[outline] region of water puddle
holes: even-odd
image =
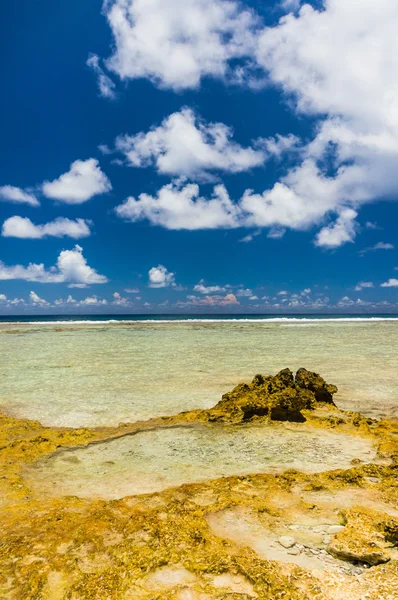
[[[340,468],[349,468],[354,457],[368,463],[373,461],[376,454],[371,441],[335,432],[311,430],[306,424],[273,425],[260,425],[227,426],[223,425],[160,428],[128,435],[120,438],[92,444],[84,448],[61,450],[29,467],[25,473],[29,484],[49,495],[71,495],[109,499],[121,498],[125,496],[156,492],[185,483],[197,482],[226,476],[256,473],[274,473],[293,468],[305,472],[317,472]]]

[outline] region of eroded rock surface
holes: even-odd
[[[295,377],[290,369],[284,369],[274,376],[256,375],[251,384],[241,384],[223,396],[221,401],[212,409],[202,413],[208,415],[209,421],[218,421],[241,422],[248,421],[256,417],[266,416],[271,420],[288,420],[301,422],[305,420],[302,414],[302,409],[314,409],[318,404],[325,403],[334,405],[333,400],[333,394],[337,392],[337,387],[326,383],[324,379],[319,375],[302,368],[297,371]]]
[[[338,410],[331,401],[335,388],[314,374],[300,370],[294,379],[290,371],[284,370],[275,377],[256,377],[252,384],[235,388],[211,411],[195,411],[144,423],[125,424],[116,428],[84,429],[79,430],[41,427],[40,423],[15,419],[0,414],[0,597],[9,600],[245,600],[397,600],[398,578],[398,422],[378,421]],[[108,501],[87,499],[54,494],[50,499],[23,477],[26,467],[67,448],[81,448],[98,441],[114,439],[136,432],[219,420],[229,422],[239,430],[243,421],[256,421],[256,427],[264,424],[264,433],[274,426],[268,418],[290,418],[298,409],[306,421],[305,426],[320,432],[339,432],[372,440],[379,461],[368,465],[356,458],[350,468],[316,473],[306,473],[291,469],[278,474],[234,475],[200,483],[185,484],[160,492]],[[65,469],[74,467],[76,463],[65,461]]]

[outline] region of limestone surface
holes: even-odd
[[[295,378],[288,369],[274,377],[256,376],[252,384],[243,384],[225,396],[212,411],[195,411],[139,423],[123,424],[116,428],[74,429],[42,427],[40,423],[0,416],[0,598],[7,600],[245,600],[252,598],[265,600],[398,600],[398,422],[391,420],[378,421],[340,410],[330,402],[335,389],[313,374],[300,370]],[[26,468],[57,453],[155,428],[168,428],[220,419],[239,429],[244,420],[254,421],[267,432],[277,417],[297,420],[297,410],[313,430],[341,432],[371,440],[377,452],[377,460],[367,464],[355,459],[351,467],[315,473],[306,473],[291,469],[284,472],[229,476],[198,483],[184,484],[155,493],[135,495],[115,500],[96,500],[54,494],[47,498],[38,485],[33,488],[25,477]],[[279,540],[291,537],[295,545],[286,548]]]

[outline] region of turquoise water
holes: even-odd
[[[311,319],[242,320],[168,321],[133,321],[84,323],[75,321],[66,323],[0,323],[0,408],[16,416],[36,419],[47,425],[88,426],[111,424],[173,414],[194,408],[207,408],[215,404],[225,392],[242,380],[249,380],[258,372],[269,374],[287,366],[293,369],[303,366],[321,373],[327,380],[340,386],[336,401],[343,408],[361,411],[372,416],[398,416],[398,324],[397,320]]]

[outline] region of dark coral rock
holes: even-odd
[[[328,384],[318,375],[301,368],[295,377],[290,369],[284,369],[274,376],[264,376],[259,374],[255,376],[251,384],[240,384],[230,392],[223,395],[222,400],[212,409],[206,413],[210,421],[221,421],[244,422],[254,418],[266,416],[270,419],[283,421],[287,420],[301,422],[305,420],[301,410],[315,408],[317,402],[333,402],[332,395],[338,388]]]
[[[337,393],[337,388],[335,385],[327,384],[325,380],[317,373],[311,372],[304,368],[300,368],[297,372],[295,378],[295,384],[300,388],[308,390],[314,393],[317,402],[333,404],[333,394]]]

